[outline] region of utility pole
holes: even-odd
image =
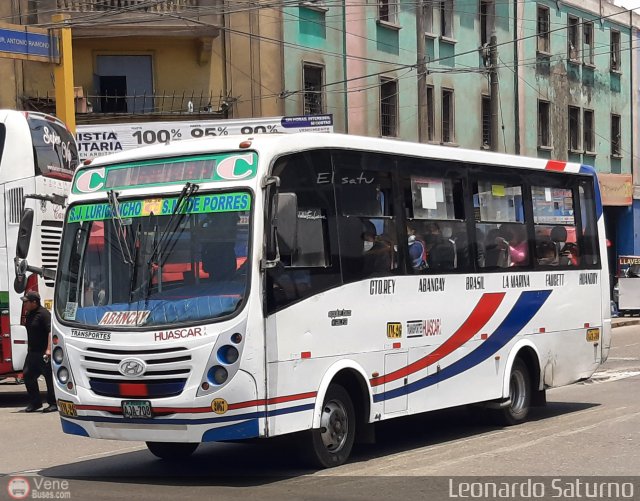
[[[60,46],[60,63],[55,65],[54,71],[56,106],[56,114],[66,125],[69,130],[74,134],[76,130],[74,85],[73,74],[72,41],[71,30],[68,26],[60,28],[59,40]],[[63,14],[54,14],[51,19],[55,23],[66,23],[70,16]]]
[[[491,123],[490,127],[491,143],[491,151],[499,151],[499,119],[500,115],[499,110],[499,85],[497,69],[498,63],[497,35],[495,25],[495,0],[489,8],[489,17],[490,39],[489,43],[490,59],[489,73],[490,79],[490,105]]]
[[[426,47],[424,17],[424,0],[418,0],[416,3],[416,20],[417,42],[417,61],[416,65],[417,71],[417,79],[418,131],[419,142],[424,143],[428,141],[428,126],[427,121],[428,117],[427,102],[427,91],[426,78],[427,74],[426,61]]]

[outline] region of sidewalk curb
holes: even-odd
[[[612,328],[632,325],[636,325],[640,324],[640,317],[619,317],[617,318],[612,318]]]

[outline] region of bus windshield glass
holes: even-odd
[[[93,328],[124,329],[182,325],[199,321],[220,319],[233,314],[244,304],[248,284],[249,225],[252,197],[247,191],[201,193],[194,184],[187,183],[179,196],[161,198],[121,199],[112,191],[106,202],[73,205],[67,212],[55,300],[56,315],[64,322]]]

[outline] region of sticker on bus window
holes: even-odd
[[[504,197],[506,194],[505,186],[503,185],[496,184],[492,184],[492,195],[496,197]]]
[[[132,325],[137,326],[142,325],[146,322],[151,312],[147,310],[145,311],[113,311],[105,312],[98,325],[115,325],[113,326]]]
[[[78,303],[76,302],[68,302],[65,307],[65,309],[63,313],[63,317],[67,320],[75,320],[76,318],[77,311],[78,307]]]

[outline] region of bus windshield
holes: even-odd
[[[240,308],[246,295],[248,279],[249,223],[252,195],[246,191],[202,193],[193,188],[177,197],[119,200],[116,194],[110,192],[108,202],[74,205],[67,211],[55,301],[56,314],[63,322],[91,327],[126,328],[183,325],[198,321],[219,319],[231,315]]]

